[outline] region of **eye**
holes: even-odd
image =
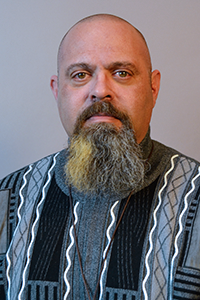
[[[82,79],[86,79],[84,78],[88,75],[84,72],[80,72],[78,73],[73,75],[73,78]]]
[[[126,71],[122,70],[120,71],[116,71],[115,74],[116,75],[120,77],[121,78],[126,78],[130,76],[130,73]]]

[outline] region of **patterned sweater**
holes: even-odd
[[[105,262],[96,299],[115,300],[200,299],[200,233],[199,229],[200,221],[200,167],[197,162],[153,140],[154,148],[149,162],[150,167],[142,187],[133,194],[120,224]],[[59,153],[44,158],[4,178],[0,183],[0,299],[47,300],[74,299],[88,299],[81,274],[77,253],[74,241],[74,234],[69,206],[69,191],[64,175],[63,168],[68,151],[64,150]],[[72,187],[72,193],[76,231],[83,269],[90,295],[92,300],[96,288],[103,258],[118,219],[125,204],[128,195],[124,194],[120,198],[117,194],[109,195],[100,191],[94,194],[84,195]],[[148,133],[141,144],[143,151],[144,158],[148,157],[152,147],[152,142]]]

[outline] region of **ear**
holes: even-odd
[[[158,95],[159,90],[160,88],[160,84],[161,74],[159,70],[154,70],[151,75],[151,84],[153,99],[153,106],[155,106]]]
[[[50,82],[50,86],[54,96],[56,100],[57,103],[58,97],[58,77],[56,75],[52,75],[54,76],[51,76]]]

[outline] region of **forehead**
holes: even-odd
[[[74,63],[85,60],[92,60],[96,59],[110,62],[112,59],[120,61],[121,60],[125,61],[130,60],[144,60],[147,64],[149,60],[149,55],[147,47],[143,39],[134,27],[122,20],[108,19],[93,19],[81,22],[74,26],[68,33],[64,39],[60,48],[59,61],[60,66],[64,63],[68,64],[72,62]]]

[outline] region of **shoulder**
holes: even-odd
[[[186,160],[196,165],[196,166],[200,166],[200,162],[193,158],[184,154],[178,150],[172,148],[161,143],[157,141],[153,140],[154,146],[154,150],[157,156],[161,158],[160,156],[165,157],[167,161],[168,160],[169,160],[176,157],[180,159],[178,161],[182,160]]]
[[[0,190],[10,189],[14,190],[19,189],[23,181],[23,177],[26,176],[27,180],[36,172],[42,176],[46,173],[53,163],[53,162],[55,158],[60,152],[58,152],[45,157],[20,169],[13,172],[2,179],[0,181]]]
[[[172,184],[177,184],[181,182],[185,182],[189,185],[193,183],[195,178],[196,188],[200,185],[200,163],[196,160],[172,148],[166,146],[156,141],[153,141],[154,147],[152,158],[150,159],[151,167],[151,172],[153,172],[163,180],[175,180]]]
[[[18,222],[18,211],[24,201],[28,199],[29,202],[36,203],[40,196],[42,188],[50,185],[53,173],[54,173],[54,167],[56,164],[56,158],[60,152],[59,152],[43,158],[12,173],[7,176],[0,181],[0,207],[1,215],[4,214],[7,220],[7,228],[10,228],[10,236],[12,236]]]

